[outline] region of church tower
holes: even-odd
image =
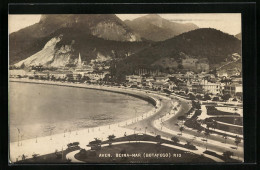
[[[77,67],[82,67],[82,62],[80,52],[79,55],[79,59],[78,57]]]

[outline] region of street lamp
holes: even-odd
[[[137,123],[138,119],[136,116],[137,112],[135,107],[134,106],[135,114],[135,119],[137,120],[135,120]]]
[[[20,134],[20,130],[21,129],[17,128],[18,132],[18,148],[19,146],[19,140]]]

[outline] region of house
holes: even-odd
[[[34,74],[34,78],[37,79],[48,79],[49,77],[49,72],[35,72]]]
[[[66,79],[67,75],[68,74],[72,74],[72,72],[70,71],[52,71],[50,72],[49,73],[49,77],[54,77],[56,79]]]
[[[104,79],[106,74],[110,74],[109,73],[108,71],[95,71],[91,72],[85,73],[84,74],[85,77],[89,77],[91,81],[92,80],[96,81],[103,80]]]
[[[157,76],[156,78],[155,76],[155,81],[158,82],[165,82],[169,81],[169,78],[167,77],[161,76]]]
[[[153,89],[158,90],[169,89],[169,85],[171,85],[167,82],[161,82],[155,81],[152,86]]]
[[[23,77],[27,75],[27,72],[24,70],[21,69],[17,70],[9,70],[9,76],[12,77]]]
[[[126,77],[126,82],[130,84],[133,84],[138,85],[142,83],[143,82],[143,78],[141,76],[137,75],[129,75],[127,76]]]
[[[76,82],[80,81],[81,77],[82,77],[81,74],[75,73],[67,73],[66,76],[69,82],[70,81],[78,81]]]
[[[221,84],[219,83],[213,83],[207,81],[207,80],[203,80],[200,82],[200,86],[201,85],[204,92],[205,93],[220,94],[222,93]]]
[[[243,91],[242,84],[235,83],[231,83],[233,84],[225,85],[224,88],[223,93],[226,94],[231,94],[229,95],[233,96],[240,92],[241,94]]]

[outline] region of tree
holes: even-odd
[[[237,101],[237,99],[235,98],[231,101]]]
[[[196,103],[193,99],[192,101],[192,107],[198,110],[202,109],[201,108],[201,105],[199,101],[197,102]]]
[[[61,159],[62,158],[62,154],[58,152],[57,148],[55,151],[55,154],[57,159]]]
[[[226,94],[222,96],[222,98],[224,101],[228,101],[231,96],[230,94]]]
[[[156,144],[161,144],[161,137],[162,136],[158,135],[154,138],[159,142]]]
[[[197,96],[196,94],[196,98],[199,100],[203,99],[202,98],[202,96],[198,94]]]
[[[206,139],[206,144],[207,142],[207,140],[210,135],[210,131],[207,129],[205,129],[204,135]],[[206,151],[207,149],[207,144],[206,146]]]
[[[234,143],[236,144],[237,148],[235,149],[238,149],[238,146],[241,142],[241,138],[237,136],[236,137]]]
[[[223,134],[222,138],[223,137],[225,141],[225,144],[228,137],[227,134]]]
[[[185,90],[186,95],[187,93],[188,95],[189,90],[187,87]]]
[[[180,116],[179,115],[178,120],[182,121],[182,125],[186,119],[187,118],[183,115],[184,116]]]
[[[242,92],[238,92],[234,95],[238,97],[236,98],[240,98],[238,99],[243,100],[243,96]]]
[[[33,159],[35,159],[40,155],[38,154],[34,154],[32,155]]]
[[[111,135],[109,135],[108,138],[109,142],[109,146],[113,145],[112,144],[113,139],[114,141],[115,135],[113,134]]]
[[[182,131],[184,131],[184,127],[180,127],[179,129],[181,133],[182,136]]]
[[[182,64],[178,64],[177,68],[179,69],[183,69],[184,68]]]
[[[190,92],[189,96],[190,100],[195,100],[197,98],[192,94]]]
[[[233,157],[234,153],[230,151],[225,151],[224,153],[223,151],[223,156],[225,160],[227,160],[231,158],[232,155]]]
[[[202,129],[200,128],[199,127],[197,131],[198,135],[198,137],[200,133],[201,135]]]
[[[91,150],[100,150],[101,148],[101,142],[103,142],[99,139],[97,138],[96,137],[94,141],[90,141],[88,145],[86,145],[91,147]]]
[[[205,94],[204,96],[204,100],[211,100],[211,98],[209,94]]]
[[[179,143],[180,140],[175,136],[170,139],[175,143]]]
[[[25,68],[25,64],[23,62],[22,65],[21,64],[20,69],[24,69]]]
[[[212,101],[219,101],[219,97],[213,97]]]

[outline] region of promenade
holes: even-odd
[[[35,154],[43,155],[55,152],[55,150],[60,151],[67,148],[67,144],[73,142],[79,142],[81,148],[86,148],[86,146],[89,142],[94,140],[94,138],[98,138],[102,140],[107,140],[108,135],[112,135],[113,134],[117,137],[121,137],[126,134],[133,134],[135,131],[124,127],[128,125],[155,115],[161,108],[162,104],[158,99],[156,95],[149,94],[149,97],[146,92],[135,90],[129,89],[125,89],[113,87],[81,84],[67,83],[44,81],[18,80],[17,79],[13,80],[11,79],[10,81],[29,83],[41,84],[52,85],[65,86],[81,88],[88,88],[92,89],[123,93],[124,94],[129,94],[143,99],[148,100],[155,106],[152,110],[140,116],[127,120],[120,122],[114,124],[96,127],[75,131],[68,132],[64,133],[55,134],[50,136],[39,137],[32,139],[23,140],[19,142],[14,142],[10,143],[10,158],[11,162],[15,162],[22,159],[23,154],[28,158],[32,158],[32,155]]]
[[[35,139],[22,140],[19,147],[17,142],[10,143],[10,157],[12,162],[20,161],[23,154],[27,156],[26,158],[31,158],[33,154],[37,154],[42,155],[55,152],[55,150],[60,151],[67,148],[67,144],[73,142],[79,142],[81,148],[90,149],[85,146],[90,142],[94,140],[94,138],[98,138],[102,140],[107,140],[108,135],[114,134],[116,138],[135,133],[145,133],[153,135],[160,135],[164,138],[169,140],[174,136],[178,135],[178,127],[174,124],[178,122],[177,117],[187,112],[191,106],[188,101],[179,97],[173,96],[168,97],[162,94],[145,90],[134,89],[122,87],[116,87],[92,85],[68,83],[44,81],[19,80],[9,80],[11,81],[51,85],[65,86],[81,88],[87,88],[115,92],[124,94],[128,94],[150,101],[156,107],[140,116],[114,124],[96,127],[75,131],[57,134],[50,136],[39,137]],[[177,136],[182,142],[191,141],[199,149],[199,153],[202,154],[206,146],[208,149],[220,154],[227,150],[234,152],[243,162],[243,147],[240,147],[236,150],[232,149],[231,141],[227,140],[227,144],[223,144],[220,136],[211,135],[209,138],[207,143],[203,142],[200,137],[195,138],[196,132],[185,128],[181,136]],[[178,110],[173,114],[172,109],[178,105],[179,104]],[[72,154],[68,155],[71,157]]]

